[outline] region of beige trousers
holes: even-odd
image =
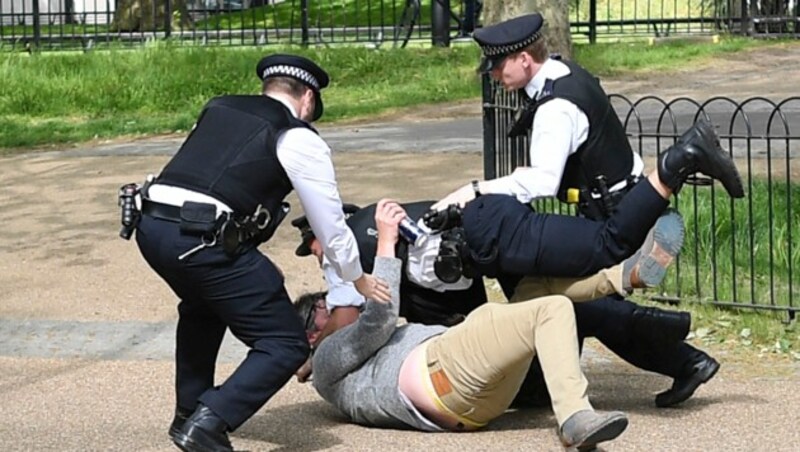
[[[519,390],[534,357],[538,355],[552,401],[553,410],[560,426],[570,416],[580,410],[592,408],[587,397],[587,381],[580,368],[574,311],[570,299],[556,295],[510,304],[489,302],[470,313],[466,320],[429,341],[426,353],[428,369],[435,392],[444,406],[472,426],[484,425],[507,410]]]
[[[623,265],[619,265],[602,270],[596,274],[582,278],[568,278],[524,277],[518,284],[514,294],[509,302],[513,303],[536,298],[548,295],[561,294],[573,301],[578,302],[594,300],[609,295],[626,293],[622,283]]]

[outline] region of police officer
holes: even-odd
[[[673,375],[680,371],[667,359],[661,365],[659,357],[669,357],[673,350],[688,347],[683,341],[689,326],[688,313],[676,313],[667,315],[655,308],[641,308],[625,299],[613,300],[619,307],[606,303],[590,302],[584,310],[581,303],[575,303],[579,338],[596,337],[623,358],[643,369]],[[528,238],[528,242],[543,242],[541,248],[548,250],[592,250],[584,239],[593,230],[586,221],[567,217],[537,215],[514,200],[508,203],[505,196],[485,196],[466,205],[463,221],[469,238],[475,231],[480,237],[489,236],[491,243],[503,242],[504,237],[516,235],[517,230],[536,232]],[[404,262],[403,285],[401,289],[401,312],[410,322],[449,325],[486,301],[481,283],[480,293],[452,290],[440,283],[433,286],[440,290],[429,290],[423,270],[434,265],[419,265],[421,258],[436,242],[432,240],[421,247],[403,247],[397,254]],[[628,230],[630,236],[635,235],[643,222],[636,222],[634,216],[644,217],[644,223],[653,220],[666,205],[669,194],[653,188],[662,175],[676,185],[668,164],[658,172],[659,178],[652,174],[649,181],[640,182],[614,215],[618,230]],[[688,132],[680,143],[666,151],[677,161],[680,155],[692,152],[705,162],[695,168],[717,178],[724,179],[737,173],[719,147],[707,123],[700,123]],[[363,267],[371,268],[372,263],[363,261],[377,242],[374,234],[373,207],[353,211],[346,223],[354,230],[361,252]],[[329,310],[362,304],[358,297],[344,296],[348,291],[328,278],[329,287],[335,288],[326,297]],[[540,261],[543,268],[578,268],[572,263],[554,263],[558,257],[551,252],[539,253],[536,246],[524,248],[523,254],[534,256],[534,261]],[[532,392],[537,377],[535,373],[520,393],[519,404],[549,404],[547,392]],[[301,232],[303,241],[295,252],[299,255],[311,255],[315,246],[313,234],[303,217],[292,222]],[[556,226],[552,228],[516,227],[524,222],[518,218],[548,217]],[[418,219],[431,202],[419,202],[405,205],[409,218]],[[639,356],[628,351],[629,343],[646,345],[647,353]],[[496,276],[497,270],[491,268],[500,257],[477,267]],[[520,291],[528,293],[533,291],[527,286],[535,280],[525,280]],[[508,254],[514,248],[500,245],[503,251],[488,254]],[[506,234],[496,232],[508,224],[513,226]],[[556,240],[561,235],[572,238],[572,242]],[[506,292],[510,299],[521,299],[512,292]],[[673,319],[679,319],[682,328],[675,328]],[[652,312],[659,314],[649,319],[641,319]],[[684,401],[690,394],[681,394]],[[521,238],[513,243],[525,242]],[[632,224],[626,229],[623,224]]]
[[[520,134],[532,127],[530,139],[530,167],[518,168],[510,175],[489,181],[474,181],[444,198],[435,206],[438,210],[452,203],[464,204],[480,193],[501,193],[513,195],[523,203],[542,197],[557,196],[561,201],[577,203],[579,213],[588,218],[599,220],[608,216],[626,193],[631,190],[642,173],[643,165],[639,156],[632,151],[624,130],[597,78],[575,63],[550,56],[542,36],[543,20],[541,14],[529,14],[478,30],[472,35],[484,53],[479,69],[501,83],[506,90],[520,90],[529,100],[511,130],[512,134]],[[674,357],[675,383],[670,391],[657,398],[657,406],[670,406],[685,400],[699,385],[712,377],[720,365],[712,357],[688,346]],[[636,276],[647,286],[654,286],[666,270],[666,263],[646,255],[649,261]],[[743,188],[731,178],[720,178],[732,197],[743,197]],[[642,355],[641,363],[646,361],[648,350],[631,351],[636,345],[625,345],[631,341],[619,340],[627,356]],[[675,165],[674,173],[689,174],[695,169],[683,163]],[[598,303],[608,303],[609,309],[623,309],[616,299],[602,299]],[[504,285],[508,292],[514,290],[515,282],[506,280]],[[663,153],[658,164],[664,167],[667,153]],[[658,311],[648,311],[644,315],[663,316]],[[598,324],[611,324],[603,319],[591,319]],[[658,253],[657,247],[644,251]],[[590,309],[588,304],[575,309]],[[674,180],[675,187],[682,183]]]
[[[328,146],[309,123],[324,114],[320,91],[329,84],[328,74],[310,59],[294,55],[274,54],[261,59],[256,68],[264,95],[228,95],[214,98],[205,105],[192,132],[156,180],[143,191],[142,214],[136,238],[143,257],[180,298],[176,343],[176,414],[168,433],[176,445],[185,451],[233,450],[228,436],[267,402],[287,381],[308,356],[309,347],[303,326],[298,320],[284,286],[282,273],[256,246],[268,240],[288,210],[283,198],[294,188],[326,254],[340,277],[353,283],[362,295],[390,301],[387,285],[362,271],[353,234],[346,226]],[[245,359],[222,385],[214,385],[215,362],[223,336],[227,328],[250,349]]]

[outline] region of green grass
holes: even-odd
[[[480,98],[480,81],[474,71],[479,55],[478,47],[472,44],[445,49],[425,48],[368,50],[363,48],[321,48],[189,47],[166,43],[158,43],[131,50],[115,49],[80,53],[63,52],[32,54],[0,53],[0,153],[14,153],[16,148],[78,142],[98,138],[180,132],[190,128],[203,104],[211,97],[227,93],[257,93],[261,87],[253,69],[259,58],[268,53],[286,51],[307,55],[316,60],[332,74],[332,84],[325,92],[326,112],[323,121],[368,117],[385,111],[423,104]],[[718,44],[674,42],[652,46],[645,43],[623,44],[576,45],[575,58],[601,77],[648,70],[677,69],[708,58],[756,46],[776,45],[762,41],[731,39]]]
[[[0,146],[5,148],[63,143],[133,134],[154,134],[188,130],[203,104],[211,97],[227,93],[258,93],[261,85],[255,74],[255,64],[263,55],[283,49],[172,48],[166,44],[131,51],[109,51],[78,54],[0,55],[0,77],[5,81],[0,86]],[[326,105],[325,121],[369,115],[388,109],[474,97],[478,95],[479,80],[473,69],[479,53],[475,47],[428,49],[373,51],[365,49],[289,50],[310,57],[329,70],[333,81],[324,94]]]
[[[800,306],[800,205],[800,184],[795,183],[788,186],[785,181],[770,183],[756,178],[748,188],[748,197],[731,202],[724,190],[718,187],[713,191],[706,187],[688,187],[679,195],[675,204],[684,216],[687,233],[679,264],[670,269],[671,273],[660,291],[669,296],[680,295],[681,299],[707,301],[711,300],[732,301],[749,304],[787,306],[791,298],[793,306]]]

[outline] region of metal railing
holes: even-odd
[[[409,32],[410,40],[448,45],[450,39],[441,40],[441,30],[434,32],[432,22],[445,27],[448,17],[451,36],[466,37],[474,26],[480,26],[480,19],[466,20],[464,11],[481,11],[473,5],[479,0],[149,0],[0,0],[0,48],[7,50],[34,49],[88,49],[101,45],[138,45],[151,40],[171,40],[193,45],[333,45],[359,43],[378,46],[398,38],[404,11],[412,4],[419,9],[418,17]],[[570,4],[571,31],[576,40],[596,41],[629,37],[692,35],[725,32],[759,36],[800,36],[800,0],[573,0]],[[472,1],[471,8],[464,7],[467,1]]]
[[[657,154],[673,144],[677,137],[700,117],[708,117],[716,126],[724,148],[732,154],[742,175],[747,195],[745,199],[731,200],[722,187],[702,179],[684,187],[672,202],[684,216],[687,234],[682,253],[661,287],[647,291],[651,297],[667,301],[702,301],[724,306],[784,311],[792,318],[800,309],[800,167],[800,96],[778,101],[757,97],[739,101],[725,97],[716,97],[703,101],[686,98],[667,100],[651,95],[634,100],[618,95],[610,95],[610,99],[624,125],[634,150],[641,155],[648,169],[653,168]],[[508,93],[486,77],[483,94],[484,156],[485,178],[493,178],[509,174],[515,167],[529,164],[528,137],[509,139],[506,135],[520,102],[516,93]],[[572,206],[549,200],[537,202],[538,211],[574,213]]]

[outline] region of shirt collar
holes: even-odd
[[[562,62],[551,58],[548,58],[542,65],[539,70],[524,88],[527,95],[531,98],[537,97],[538,98],[544,87],[545,81],[548,79],[557,79],[570,74],[571,72],[568,66]]]
[[[266,94],[266,96],[278,101],[284,105],[290,112],[294,116],[292,117],[298,118],[298,114],[293,106],[289,101],[284,94],[280,93],[269,93],[271,94]]]

